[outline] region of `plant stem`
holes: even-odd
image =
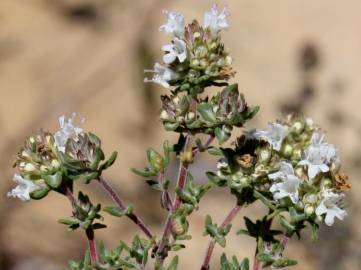
[[[253,267],[252,269],[255,270],[259,270],[259,264],[258,260],[256,256],[258,255],[256,254],[254,258]]]
[[[287,234],[284,234],[282,240],[281,239],[281,243],[285,249],[285,247],[286,247],[290,238]]]
[[[172,218],[172,214],[178,209],[181,204],[181,200],[179,196],[177,195],[176,194],[174,201],[170,210],[169,211],[166,222],[164,228],[163,234],[155,254],[156,258],[156,266],[160,266],[163,265],[164,259],[163,253],[166,243],[168,240],[171,232]],[[186,164],[181,161],[180,160],[177,181],[177,186],[179,190],[183,190],[186,180],[188,164]],[[187,150],[191,145],[191,134],[187,134],[186,141],[183,150]]]
[[[90,253],[91,259],[93,263],[97,263],[99,259],[98,256],[96,245],[94,237],[94,231],[90,226],[87,230],[86,228],[86,235],[88,240],[88,244]]]
[[[210,135],[207,140],[203,146],[204,149],[208,148],[211,144],[215,138],[214,135]],[[194,150],[193,151],[193,156],[197,156],[195,155],[199,154],[200,150],[198,147]]]
[[[263,239],[261,239],[257,238],[256,245],[256,249],[254,258],[253,267],[252,269],[255,270],[259,270],[260,268],[260,264],[257,258],[259,245],[259,241]],[[270,230],[271,227],[273,222],[273,218],[269,220],[268,219],[266,226],[266,230]]]
[[[85,230],[88,242],[89,249],[92,262],[95,263],[97,263],[99,259],[98,256],[95,240],[94,235],[94,231],[90,226],[89,228]],[[76,201],[75,199],[72,191],[67,184],[63,184],[63,189],[66,196],[69,200],[71,203],[72,207],[73,207]]]
[[[209,265],[213,252],[215,245],[216,242],[213,238],[209,243],[205,257],[202,265],[201,270],[207,270],[209,269]],[[231,223],[232,221],[241,209],[243,207],[240,205],[235,205],[237,206],[233,207],[221,225],[220,229]]]
[[[124,209],[126,208],[120,197],[116,192],[105,179],[101,176],[98,179],[98,181],[106,191],[112,199],[120,208]],[[149,239],[153,239],[153,235],[148,228],[144,223],[137,215],[132,212],[126,216],[135,223],[144,233]]]

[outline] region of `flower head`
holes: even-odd
[[[172,44],[171,44],[164,45],[161,49],[167,53],[163,56],[163,60],[166,64],[170,64],[173,63],[178,57],[179,62],[181,62],[181,63],[185,61],[187,57],[187,53],[186,44],[183,40],[176,38],[175,37]]]
[[[203,23],[204,28],[209,28],[212,34],[213,35],[217,35],[219,31],[223,29],[227,29],[229,26],[227,22],[226,17],[229,16],[229,12],[226,6],[220,13],[216,4],[214,4],[211,9],[211,10],[204,13],[204,25]]]
[[[266,141],[271,145],[274,150],[279,151],[280,151],[284,138],[287,136],[288,132],[288,128],[280,123],[274,122],[275,123],[270,123],[267,130],[255,130],[248,132],[248,136],[260,139],[264,139]]]
[[[166,88],[170,88],[169,81],[173,80],[177,78],[177,74],[174,71],[167,67],[163,66],[158,63],[155,63],[154,68],[153,70],[147,70],[144,72],[149,72],[154,73],[152,79],[145,78],[144,81],[145,82],[153,82],[159,84],[164,87]]]
[[[299,198],[298,197],[300,180],[294,173],[293,166],[289,163],[285,162],[281,162],[280,168],[278,172],[270,174],[268,177],[273,180],[281,180],[282,182],[272,184],[270,191],[273,193],[274,199],[278,200],[287,197],[291,199],[293,203],[297,203]]]
[[[7,196],[10,197],[18,198],[23,201],[28,201],[31,199],[30,194],[31,193],[37,190],[42,189],[42,187],[36,184],[32,181],[24,178],[19,174],[15,174],[13,178],[14,182],[18,185],[13,189],[7,193]]]
[[[163,11],[163,12],[167,17],[167,23],[163,25],[160,27],[160,31],[166,32],[168,34],[174,34],[175,36],[180,38],[183,37],[185,28],[185,23],[183,14],[182,14],[178,12],[173,12]]]
[[[344,194],[340,194],[332,192],[332,191],[327,190],[323,192],[323,198],[320,203],[316,209],[316,215],[320,216],[325,214],[325,221],[326,225],[331,226],[333,225],[335,217],[336,217],[342,221],[347,214],[347,213],[344,209],[340,208],[339,205],[342,200],[344,196]]]
[[[74,124],[74,119],[76,115],[77,114],[73,113],[71,118],[66,119],[64,115],[60,117],[59,118],[60,130],[56,132],[54,136],[55,140],[55,143],[59,151],[63,152],[64,154],[65,150],[65,147],[68,140],[70,138],[76,139],[80,133],[81,134],[83,131],[83,129]],[[84,122],[84,119],[82,119],[82,122]]]

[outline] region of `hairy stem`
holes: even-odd
[[[104,189],[112,199],[120,208],[124,209],[126,208],[120,197],[117,193],[110,185],[101,175],[98,179],[98,181]],[[153,239],[153,235],[148,228],[144,223],[136,214],[132,213],[126,216],[135,223],[144,233],[149,239]]]
[[[92,262],[95,263],[97,263],[99,259],[95,241],[94,232],[94,231],[91,227],[85,230],[88,242],[89,249]],[[69,200],[72,206],[73,207],[75,203],[75,198],[72,191],[67,184],[63,184],[63,189],[64,193]]]
[[[173,203],[168,215],[164,228],[163,234],[155,254],[156,258],[156,266],[158,267],[162,265],[163,265],[164,259],[163,253],[171,232],[172,218],[172,214],[178,209],[181,204],[181,200],[179,196],[177,195],[176,195]],[[186,164],[181,161],[180,160],[177,181],[177,187],[181,190],[183,189],[186,182],[187,170],[188,164]],[[187,134],[186,141],[183,150],[187,150],[191,145],[191,134]]]
[[[213,252],[215,245],[216,242],[213,238],[209,243],[204,260],[202,265],[201,270],[207,270],[209,269],[209,265]],[[235,205],[237,206],[233,207],[221,225],[221,229],[222,228],[231,223],[232,221],[241,209],[243,207],[240,205]]]
[[[93,263],[97,263],[99,259],[94,236],[94,231],[90,226],[87,230],[86,228],[86,234],[88,242],[89,249],[90,253],[91,259]]]

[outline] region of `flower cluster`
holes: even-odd
[[[226,87],[209,100],[207,99],[197,101],[188,95],[180,95],[173,98],[166,96],[162,96],[162,110],[160,116],[166,129],[179,132],[190,130],[194,133],[198,133],[215,134],[221,143],[228,139],[232,130],[233,126],[240,127],[248,120],[252,118],[258,111],[258,107],[250,107],[247,105],[243,95],[239,93],[237,83]]]
[[[99,164],[104,158],[104,154],[102,150],[100,141],[94,134],[86,132],[74,123],[75,113],[71,118],[67,119],[63,116],[59,117],[60,129],[53,134],[49,132],[42,131],[39,135],[33,136],[26,139],[24,146],[19,152],[14,165],[20,172],[14,175],[14,182],[18,184],[13,190],[8,193],[8,196],[16,197],[24,201],[28,201],[31,199],[42,199],[51,189],[62,193],[63,191],[61,187],[62,183],[68,181],[81,178],[87,181],[97,178],[105,168],[109,167],[115,161],[116,153],[112,155],[111,159],[101,165]]]
[[[221,41],[220,35],[220,31],[229,27],[226,18],[229,15],[226,7],[220,12],[215,4],[210,11],[205,12],[203,26],[201,26],[195,19],[191,24],[185,25],[184,16],[178,12],[164,12],[167,17],[167,22],[160,27],[160,31],[173,35],[172,43],[162,46],[164,66],[156,62],[153,70],[146,70],[146,72],[152,72],[154,76],[150,79],[146,77],[145,82],[155,82],[167,88],[172,86],[176,87],[176,91],[186,91],[194,95],[203,91],[206,86],[215,84],[219,81],[223,81],[227,80],[234,75],[231,67],[232,59],[228,54]]]
[[[342,219],[346,216],[343,200],[345,191],[351,187],[347,182],[347,176],[340,171],[341,167],[337,149],[334,145],[325,142],[324,136],[312,120],[297,116],[289,116],[286,120],[270,123],[268,129],[248,131],[237,140],[235,149],[220,149],[224,156],[218,163],[218,170],[217,174],[208,173],[209,177],[219,185],[227,185],[242,203],[249,202],[259,199],[269,207],[273,216],[279,215],[282,224],[286,226],[292,232],[297,232],[301,224],[306,221],[315,226],[323,222],[329,226],[333,225],[335,218]],[[281,212],[289,212],[290,220],[286,219]]]

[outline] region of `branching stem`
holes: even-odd
[[[125,205],[120,198],[120,197],[110,184],[104,179],[101,175],[98,179],[98,181],[104,189],[112,199],[120,208],[125,209]],[[149,239],[153,239],[153,235],[150,230],[138,216],[132,212],[131,214],[127,215],[127,217],[135,223],[144,233]]]
[[[201,270],[207,270],[209,269],[209,265],[213,252],[215,245],[216,242],[213,238],[209,243],[204,260],[202,265]],[[231,223],[242,207],[241,205],[235,205],[237,206],[233,207],[221,225],[221,229],[222,228]]]

